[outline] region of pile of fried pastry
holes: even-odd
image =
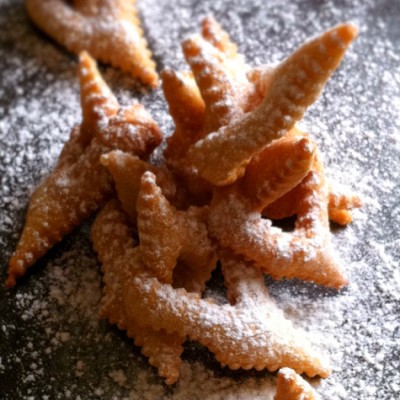
[[[279,64],[250,68],[227,34],[212,17],[203,19],[201,32],[183,41],[182,49],[190,71],[164,70],[161,75],[164,94],[176,129],[165,141],[162,157],[154,150],[163,142],[163,134],[151,115],[137,101],[127,108],[121,106],[99,74],[96,63],[86,51],[79,54],[79,75],[81,91],[82,123],[73,128],[53,171],[37,188],[32,195],[22,236],[10,261],[7,286],[14,286],[17,279],[55,244],[91,215],[98,212],[91,229],[91,239],[104,273],[104,285],[100,316],[125,331],[169,385],[178,381],[184,341],[189,338],[207,347],[221,364],[232,369],[279,370],[276,399],[314,399],[314,391],[298,374],[326,377],[331,373],[327,362],[309,343],[304,332],[294,327],[271,298],[265,283],[265,273],[275,279],[296,278],[339,290],[348,284],[331,244],[329,220],[345,225],[351,222],[351,209],[361,206],[358,196],[339,192],[326,179],[321,157],[314,139],[296,126],[308,107],[317,99],[325,83],[338,66],[346,50],[358,31],[350,24],[340,25],[305,43]],[[227,293],[225,303],[201,296],[216,266],[221,269]],[[294,230],[281,230],[272,222],[288,217],[295,218]]]

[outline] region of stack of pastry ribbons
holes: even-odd
[[[96,210],[100,210],[92,226],[91,238],[104,272],[104,293],[99,314],[126,332],[169,385],[178,381],[183,344],[188,337],[209,348],[221,364],[233,369],[277,370],[286,367],[309,376],[327,377],[330,371],[326,361],[308,342],[305,334],[293,326],[269,295],[264,279],[264,273],[276,278],[298,278],[339,290],[348,283],[331,247],[329,219],[345,225],[351,221],[351,209],[360,205],[358,197],[336,192],[327,182],[317,145],[309,135],[298,130],[295,125],[319,95],[326,81],[337,67],[357,31],[351,24],[340,25],[305,43],[279,65],[250,68],[227,35],[213,18],[203,20],[201,33],[184,40],[182,48],[191,71],[178,72],[168,69],[162,72],[163,91],[176,129],[167,139],[163,157],[153,164],[148,161],[153,150],[161,141],[161,131],[142,106],[137,103],[127,108],[121,107],[103,81],[89,55],[82,52],[79,66],[83,115],[82,124],[74,129],[52,174],[37,188],[32,197],[22,237],[11,260],[7,284],[13,287],[16,279],[54,244]],[[202,297],[206,284],[218,263],[221,267],[228,295],[225,303]],[[293,232],[283,231],[272,224],[271,219],[296,218]]]

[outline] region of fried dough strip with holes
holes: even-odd
[[[123,304],[123,282],[131,280],[135,275],[143,273],[145,268],[141,262],[139,253],[124,215],[117,201],[115,200],[106,205],[99,213],[92,227],[91,236],[94,248],[102,265],[104,285],[100,316],[107,319],[112,324],[116,324],[119,329],[127,331],[127,335],[133,339],[135,344],[140,347],[143,354],[149,358],[149,363],[157,368],[159,375],[165,378],[167,384],[174,384],[179,377],[181,361],[180,357],[185,336],[174,333],[169,334],[162,330],[156,331],[149,327],[143,327],[138,324],[136,318],[128,318],[124,311]]]
[[[158,76],[149,50],[141,28],[134,0],[74,0],[72,4],[65,0],[25,0],[26,9],[31,19],[39,28],[70,51],[77,54],[85,49],[96,59],[114,66],[128,73],[133,77],[152,87],[156,87],[158,83]]]
[[[16,279],[20,277],[57,242],[79,225],[104,203],[113,192],[112,177],[99,161],[101,155],[115,148],[119,148],[139,156],[146,156],[161,142],[161,134],[159,128],[142,106],[137,103],[126,109],[120,108],[115,98],[101,77],[94,62],[87,53],[81,53],[79,71],[81,91],[81,101],[83,112],[83,121],[81,127],[75,127],[67,144],[60,156],[60,161],[51,174],[36,188],[31,197],[24,228],[16,249],[10,260],[6,286],[11,287],[16,284]]]
[[[331,29],[320,36],[304,44],[274,70],[269,89],[263,101],[255,110],[204,138],[191,147],[188,156],[202,177],[219,186],[230,184],[244,174],[244,169],[254,154],[273,140],[285,135],[303,115],[306,110],[318,97],[325,83],[339,64],[347,48],[358,32],[352,24],[344,24]]]

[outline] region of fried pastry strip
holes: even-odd
[[[82,112],[82,122],[81,126],[82,130],[85,134],[85,144],[87,145],[95,134],[99,131],[102,122],[105,118],[110,119],[116,115],[120,107],[116,98],[97,70],[96,62],[85,50],[79,54],[79,67],[80,97]]]
[[[234,184],[227,187],[218,188],[214,192],[214,197],[211,206],[210,224],[209,229],[213,234],[214,218],[219,221],[216,209],[224,209],[219,205],[233,198],[243,204],[243,208],[247,209],[251,212],[261,212],[266,206],[280,198],[286,193],[290,192],[292,188],[296,187],[309,172],[313,162],[316,152],[316,145],[310,140],[308,136],[286,137],[277,140],[265,148],[255,156],[247,167],[244,177],[239,180]],[[224,228],[219,225],[220,233],[222,233]]]
[[[238,257],[233,255],[229,249],[220,249],[218,252],[221,262],[221,267],[225,285],[227,289],[227,296],[231,304],[238,308],[257,310],[261,314],[266,313],[271,320],[278,320],[282,318],[283,314],[269,294],[268,290],[265,284],[264,275],[260,270],[250,263],[242,260]],[[298,329],[298,336],[306,335],[306,333]]]
[[[10,287],[14,286],[18,278],[56,243],[92,214],[113,192],[112,180],[107,170],[101,165],[99,160],[101,155],[115,148],[120,148],[133,154],[146,157],[161,141],[161,134],[158,127],[141,105],[137,104],[125,109],[116,107],[118,104],[99,74],[95,63],[87,53],[81,53],[79,70],[82,93],[83,122],[80,128],[74,127],[70,139],[61,154],[59,163],[51,174],[36,188],[31,197],[24,228],[16,249],[10,260],[6,285]]]
[[[284,139],[297,143],[297,154],[293,150],[284,157],[275,152],[281,141],[276,141],[260,153],[263,157],[281,162],[281,168],[277,163],[271,174],[266,173],[254,186],[243,184],[249,179],[246,175],[228,190],[228,196],[216,195],[211,205],[209,217],[209,234],[216,238],[221,246],[231,248],[234,252],[254,261],[256,266],[276,279],[295,277],[338,289],[347,284],[331,248],[328,214],[327,210],[328,194],[323,168],[318,156],[314,156],[315,148],[302,144],[303,139],[289,137]],[[272,226],[270,221],[261,218],[261,210],[267,206],[269,201],[274,201],[290,189],[289,182],[293,187],[300,182],[301,192],[294,232],[284,232],[278,228]],[[253,165],[260,162],[257,156],[249,166],[250,177],[255,176],[250,181],[258,177],[253,171]],[[307,152],[310,156],[307,160],[312,161],[311,170],[307,173],[310,164],[305,163]],[[255,204],[253,199],[258,193],[262,193]]]
[[[168,104],[169,110],[175,124],[175,129],[171,136],[166,139],[167,146],[164,152],[164,156],[167,164],[178,180],[187,191],[190,196],[190,203],[200,205],[208,203],[211,197],[212,188],[209,182],[198,176],[197,172],[189,163],[186,156],[189,147],[204,135],[203,130],[205,114],[205,105],[195,81],[191,72],[176,72],[171,69],[167,69],[162,72],[162,85],[165,97]]]
[[[146,40],[144,39],[134,0],[74,0],[71,5],[68,0],[25,0],[26,9],[33,22],[42,30],[70,51],[77,54],[86,49],[95,58],[105,63],[109,63],[139,79],[147,85],[154,87],[158,85],[158,76],[155,69],[155,64],[151,57],[151,53],[148,49]]]
[[[143,327],[138,324],[135,318],[127,318],[123,305],[123,282],[131,280],[137,274],[143,273],[144,267],[140,259],[137,245],[132,238],[132,233],[128,227],[127,223],[118,203],[115,199],[108,203],[99,213],[92,227],[91,236],[94,248],[102,265],[104,285],[100,316],[107,319],[112,324],[116,324],[120,330],[127,330],[127,335],[133,339],[135,344],[140,347],[143,354],[149,358],[149,363],[157,368],[159,375],[165,378],[167,384],[174,384],[179,377],[179,372],[181,361],[180,357],[185,336],[174,333],[170,334],[162,330],[156,331],[149,327]]]
[[[91,139],[95,137],[103,145],[112,149],[116,149],[135,154],[141,157],[146,157],[161,143],[162,137],[161,130],[143,105],[135,101],[131,105],[124,107],[120,106],[99,72],[95,60],[86,52],[81,52],[79,56],[79,73],[81,93],[82,121],[81,128],[83,132],[85,144],[89,144]]]
[[[283,368],[278,371],[277,377],[277,391],[274,397],[274,400],[316,400],[317,398],[315,392],[311,386],[299,375],[293,370],[289,368]]]
[[[196,34],[182,43],[183,52],[197,82],[198,88],[189,74],[184,75],[178,80],[179,75],[169,70],[163,73],[163,86],[170,110],[176,125],[176,130],[167,142],[168,146],[164,154],[168,164],[174,168],[175,172],[193,198],[197,198],[196,204],[206,204],[210,199],[212,188],[208,182],[200,177],[187,158],[187,151],[190,146],[206,134],[230,122],[233,117],[237,117],[244,112],[254,91],[246,76],[246,72],[249,68],[245,65],[243,56],[237,53],[235,44],[231,42],[228,35],[212,17],[206,17],[202,23],[202,36]],[[194,99],[200,99],[203,105],[201,119],[196,118],[199,107],[194,108]]]
[[[112,152],[102,155],[100,160],[102,165],[106,167],[112,176],[116,187],[117,195],[123,210],[126,214],[131,225],[136,226],[137,220],[137,212],[136,205],[140,186],[141,178],[144,172],[149,171],[155,174],[157,184],[161,189],[166,198],[173,203],[178,202],[177,197],[177,188],[170,172],[166,169],[160,168],[140,159],[136,156],[117,150],[112,151]]]
[[[182,335],[188,333],[191,338],[207,346],[214,352],[221,363],[226,364],[235,369],[240,367],[261,369],[266,368],[273,370],[285,365],[289,365],[301,372],[305,372],[312,376],[318,374],[325,376],[329,374],[329,370],[321,359],[310,348],[301,336],[282,315],[278,310],[269,303],[262,315],[257,307],[253,313],[244,307],[219,306],[200,299],[198,295],[189,293],[182,289],[173,289],[171,285],[161,283],[150,275],[131,253],[126,259],[130,264],[134,263],[137,273],[133,280],[122,279],[123,289],[115,292],[123,293],[124,309],[128,320],[135,319],[145,326],[151,326],[157,329],[165,329],[168,333],[177,331]],[[260,295],[260,286],[254,287],[249,283],[256,295]],[[259,273],[254,272],[256,281],[255,285],[259,285]],[[279,333],[274,331],[278,326],[280,330]],[[151,185],[155,185],[153,176]]]
[[[201,35],[194,35],[183,42],[182,46],[183,52],[187,62],[190,66],[206,106],[206,110],[204,128],[205,133],[212,132],[229,123],[234,118],[243,114],[246,104],[249,83],[246,76],[246,68],[242,56],[236,55],[236,58],[229,58],[222,52],[207,41]]]
[[[232,42],[228,34],[213,17],[209,16],[203,19],[201,26],[201,34],[203,38],[224,54],[232,65],[226,72],[227,78],[231,80],[231,83],[236,91],[241,90],[243,93],[243,98],[239,99],[239,103],[231,106],[236,109],[238,105],[246,112],[255,108],[255,104],[259,104],[265,95],[266,69],[271,70],[271,68],[264,66],[252,69],[245,63],[244,56],[238,53],[236,44]],[[238,99],[238,95],[234,98]],[[234,71],[232,75],[232,70]]]
[[[346,225],[352,222],[351,210],[361,207],[361,200],[359,196],[338,191],[337,187],[331,185],[329,196],[328,212],[330,220],[341,225]],[[291,217],[297,213],[296,208],[301,191],[296,187],[289,192],[269,205],[262,213],[264,217],[271,219],[281,219]],[[251,110],[257,107],[267,93],[273,77],[273,73],[276,66],[267,64],[254,68],[248,72],[248,78],[254,85],[255,93]],[[291,136],[299,134],[299,130],[295,127],[287,134]]]
[[[222,365],[226,365],[232,369],[244,368],[267,369],[273,372],[283,366],[289,366],[300,373],[304,372],[310,376],[319,375],[323,377],[328,376],[330,372],[324,360],[313,350],[305,339],[279,311],[276,307],[268,308],[261,313],[259,308],[250,309],[228,305],[218,305],[202,299],[196,293],[189,293],[182,289],[175,289],[170,285],[162,283],[155,278],[143,276],[134,278],[132,282],[125,284],[125,309],[127,313],[138,318],[143,325],[165,330],[169,332],[180,332],[208,347]]]
[[[360,197],[354,194],[341,193],[336,191],[336,188],[330,188],[328,207],[329,220],[342,225],[346,225],[352,222],[351,210],[361,207],[361,201]],[[281,219],[290,217],[297,214],[297,208],[298,204],[301,200],[301,195],[302,191],[300,186],[297,186],[274,202],[268,205],[262,212],[263,216],[270,219]]]
[[[138,230],[140,241],[140,249],[143,261],[155,274],[163,282],[173,284],[173,273],[178,260],[184,263],[191,271],[192,285],[198,282],[200,286],[196,291],[201,292],[204,288],[205,283],[210,277],[212,270],[216,267],[217,258],[214,248],[208,236],[206,224],[208,209],[192,207],[185,211],[179,211],[169,203],[156,183],[156,177],[150,172],[145,172],[142,178],[137,202],[138,224]]]
[[[171,69],[164,69],[161,74],[162,78],[162,86],[165,98],[168,104],[169,111],[175,125],[175,130],[171,136],[167,138],[167,147],[163,154],[167,161],[172,160],[177,161],[185,156],[189,147],[203,136],[203,129],[205,113],[205,105],[195,81],[191,72],[177,72]]]
[[[336,188],[331,188],[329,195],[329,206],[328,204],[329,219],[341,225],[346,225],[350,223],[353,219],[350,211],[355,208],[359,208],[362,206],[362,202],[359,196],[355,194],[351,194],[343,193],[336,191]]]
[[[256,211],[260,211],[264,208],[266,204],[269,204],[297,185],[306,175],[310,169],[316,153],[316,145],[306,136],[299,136],[295,137],[284,137],[275,141],[271,145],[266,147],[254,157],[247,167],[243,179],[235,185],[238,194],[251,210]]]
[[[215,353],[218,360],[232,368],[250,368],[275,370],[283,366],[290,366],[300,373],[304,372],[312,376],[316,375],[327,376],[330,371],[323,359],[311,349],[308,343],[267,297],[265,286],[262,297],[264,301],[262,312],[255,301],[261,290],[259,275],[254,269],[244,285],[249,286],[256,297],[245,295],[246,300],[252,297],[254,308],[248,310],[244,301],[239,301],[237,306],[220,306],[200,299],[197,293],[188,293],[183,289],[173,289],[171,285],[163,284],[151,276],[141,259],[140,254],[131,237],[122,213],[116,214],[115,208],[110,210],[106,208],[99,215],[93,227],[92,236],[95,248],[98,252],[105,272],[105,281],[110,290],[104,304],[105,312],[111,315],[110,319],[132,333],[135,329],[129,328],[130,324],[144,326],[144,332],[151,327],[161,330],[162,336],[176,331],[181,338],[188,333],[192,339],[197,340]],[[169,365],[172,359],[168,358],[163,365]],[[225,261],[225,268],[229,268],[229,261]],[[247,288],[239,293],[248,293]],[[121,300],[124,306],[119,306]]]
[[[140,251],[133,239],[124,216],[117,202],[113,201],[106,205],[97,217],[92,228],[92,240],[95,249],[103,266],[104,278],[104,293],[100,315],[127,332],[128,336],[134,339],[136,345],[141,346],[143,354],[149,357],[149,363],[157,368],[160,375],[165,378],[167,384],[175,383],[179,377],[180,357],[182,350],[182,345],[187,336],[178,332],[168,333],[163,329],[155,331],[151,326],[142,326],[134,315],[125,312],[123,304],[126,293],[126,285],[130,283],[134,277],[148,274],[147,267],[143,264]],[[178,285],[182,285],[188,290],[201,290],[204,286],[205,282],[200,283],[197,275],[193,280],[193,270],[189,270],[183,278],[179,277]]]
[[[112,192],[112,184],[111,179],[106,170],[99,164],[98,159],[105,149],[94,139],[91,144],[73,165],[57,169],[50,175],[36,188],[31,197],[23,231],[14,253],[9,262],[8,278],[5,285],[10,288],[16,284],[16,279],[25,274],[26,270],[47,252],[52,246],[60,241],[64,235],[70,232],[102,204]],[[96,180],[92,179],[95,174]]]
[[[267,94],[272,81],[275,69],[278,65],[270,64],[265,64],[253,68],[247,72],[247,77],[249,81],[253,84],[254,92],[252,100],[249,104],[248,111],[252,111],[256,109],[261,103]]]
[[[201,33],[202,37],[210,43],[217,49],[223,53],[229,58],[234,59],[238,57],[237,49],[237,45],[233,42],[231,40],[228,34],[212,16],[207,16],[202,20],[201,27]]]
[[[338,185],[329,184],[329,195],[328,208],[329,220],[330,220],[342,225],[346,225],[352,221],[352,217],[350,212],[352,209],[361,207],[361,199],[356,194],[348,194],[340,190]],[[298,211],[298,207],[302,200],[302,189],[301,185],[298,185],[278,199],[270,204],[262,210],[262,215],[267,218],[272,219],[282,219],[296,215]],[[295,127],[287,135],[291,137],[304,137],[304,133]]]
[[[202,37],[193,37],[184,42],[183,47],[185,55],[188,59],[199,85],[197,86],[192,73],[184,72],[176,72],[168,68],[162,72],[163,86],[164,93],[169,106],[169,110],[177,128],[172,136],[167,140],[168,146],[164,154],[167,159],[185,157],[189,146],[201,138],[204,134],[205,103],[200,93],[202,89],[209,109],[217,106],[218,99],[213,98],[217,95],[212,93],[218,91],[219,100],[228,93],[222,93],[222,86],[227,85],[232,89],[238,89],[232,87],[233,82],[228,82],[234,73],[239,76],[235,81],[247,82],[245,73],[248,68],[244,65],[243,56],[238,55],[235,44],[231,42],[228,35],[212,17],[206,17],[202,22]],[[227,58],[236,63],[236,71],[228,69],[223,60]],[[219,82],[217,78],[213,76],[214,72],[218,73],[225,83]],[[201,76],[207,67],[212,67],[207,71],[207,78]],[[208,83],[213,86],[207,90]],[[216,65],[211,65],[212,61],[216,61]],[[179,157],[175,156],[178,149]]]
[[[271,141],[285,135],[303,115],[305,111],[318,97],[325,83],[339,64],[347,48],[358,32],[352,24],[344,24],[331,29],[320,36],[304,44],[274,70],[269,89],[265,97],[257,109],[202,139],[189,149],[189,156],[194,165],[203,177],[216,185],[226,185],[233,182],[244,173],[245,168],[252,156]]]
[[[86,134],[84,129],[82,129],[81,125],[76,125],[71,129],[70,135],[68,139],[64,144],[59,156],[55,169],[62,169],[75,163],[83,153],[85,149],[86,138],[87,134]]]

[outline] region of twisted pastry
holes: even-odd
[[[342,225],[346,225],[352,222],[352,216],[351,211],[355,208],[360,208],[362,203],[360,197],[355,194],[348,194],[340,191],[334,186],[330,185],[328,205],[328,212],[329,220]],[[263,216],[270,219],[281,219],[290,217],[297,214],[297,210],[298,206],[301,201],[302,189],[300,185],[298,185],[278,199],[274,202],[268,205],[262,212]]]
[[[73,0],[72,3],[66,0],[25,0],[26,9],[31,19],[39,28],[70,51],[77,54],[84,50],[88,51],[95,58],[105,63],[109,63],[139,79],[147,85],[154,87],[158,85],[158,76],[155,69],[155,64],[151,58],[151,53],[148,49],[146,40],[144,39],[134,0]]]
[[[244,113],[239,107],[235,107],[239,102],[243,101],[247,79],[242,67],[235,69],[230,66],[227,57],[205,40],[199,35],[195,35],[183,42],[182,46],[185,57],[192,70],[203,99],[206,105],[206,111],[204,129],[206,133],[212,132],[216,130],[221,126],[228,124],[233,118],[237,112]]]
[[[181,361],[180,356],[183,349],[182,345],[186,337],[175,333],[170,334],[162,330],[156,331],[150,327],[142,327],[135,317],[128,318],[123,308],[123,282],[131,279],[137,274],[143,273],[144,269],[139,255],[137,244],[132,238],[132,233],[117,201],[113,200],[102,209],[96,218],[91,230],[91,237],[94,249],[97,253],[102,266],[104,286],[100,312],[100,317],[105,318],[112,324],[116,324],[119,329],[127,331],[127,336],[134,339],[135,345],[140,346],[143,354],[149,358],[149,363],[157,368],[159,375],[165,378],[167,384],[174,384],[179,377]]]
[[[208,209],[192,207],[185,211],[179,211],[168,202],[157,185],[155,176],[150,172],[145,172],[142,177],[137,203],[138,223],[138,230],[140,241],[140,249],[143,261],[156,275],[162,281],[166,283],[172,283],[174,269],[179,261],[191,270],[190,276],[192,280],[191,284],[199,293],[204,289],[204,284],[210,277],[212,271],[216,265],[217,259],[214,247],[209,239],[205,222],[207,218]],[[202,286],[196,288],[197,282]]]
[[[61,154],[59,163],[53,171],[34,191],[31,198],[22,235],[10,260],[6,285],[10,287],[14,286],[17,278],[21,276],[57,242],[79,225],[104,203],[113,192],[112,178],[100,162],[100,156],[115,148],[119,148],[139,156],[146,156],[161,142],[161,134],[159,128],[142,106],[137,104],[125,109],[121,108],[100,75],[94,62],[87,53],[82,53],[80,57],[79,71],[81,90],[81,101],[83,112],[82,126],[73,128],[70,138]]]
[[[265,304],[251,308],[227,305],[217,305],[201,299],[197,294],[189,293],[182,289],[175,289],[170,285],[162,283],[155,278],[148,276],[138,276],[131,281],[126,283],[124,289],[125,312],[132,317],[136,316],[143,326],[151,326],[157,329],[164,329],[168,332],[177,332],[188,335],[192,340],[196,340],[208,347],[222,365],[226,365],[232,369],[242,368],[247,369],[254,368],[258,370],[267,369],[272,371],[288,365],[299,373],[305,373],[310,376],[319,375],[326,378],[330,372],[325,362],[316,352],[312,350],[302,334],[293,327],[271,300]]]
[[[347,282],[331,248],[328,214],[328,190],[325,180],[323,167],[315,148],[306,137],[295,137],[284,138],[274,142],[251,161],[243,178],[231,186],[216,192],[210,208],[209,223],[209,234],[216,238],[221,246],[231,248],[234,252],[254,261],[257,266],[276,279],[295,277],[338,289],[344,286]],[[261,211],[269,204],[300,183],[300,197],[294,232],[285,232],[271,225],[270,221],[261,218]],[[261,168],[264,164],[264,160],[268,161],[266,168]]]
[[[270,85],[265,97],[259,106],[253,111],[202,139],[190,148],[188,156],[191,161],[198,170],[200,175],[214,184],[219,186],[228,185],[243,175],[246,166],[254,154],[273,140],[283,136],[294,127],[295,122],[300,120],[306,110],[318,97],[325,83],[339,64],[347,48],[356,35],[357,31],[353,25],[345,24],[331,29],[320,36],[304,44],[274,70]]]
[[[129,221],[132,226],[136,226],[137,222],[137,210],[136,205],[140,187],[141,178],[145,171],[150,171],[155,174],[157,183],[168,200],[175,204],[180,205],[183,201],[177,187],[172,175],[167,169],[155,166],[129,153],[123,152],[119,150],[115,150],[101,156],[100,161],[108,170],[113,178],[118,198],[121,204],[123,210],[127,216]]]
[[[169,110],[175,124],[175,129],[171,136],[166,139],[167,144],[164,154],[166,163],[181,184],[186,190],[191,204],[207,204],[211,198],[212,188],[209,182],[200,177],[188,161],[186,155],[189,147],[198,140],[204,136],[205,105],[195,81],[191,72],[177,72],[170,69],[165,69],[162,73],[162,86]]]

